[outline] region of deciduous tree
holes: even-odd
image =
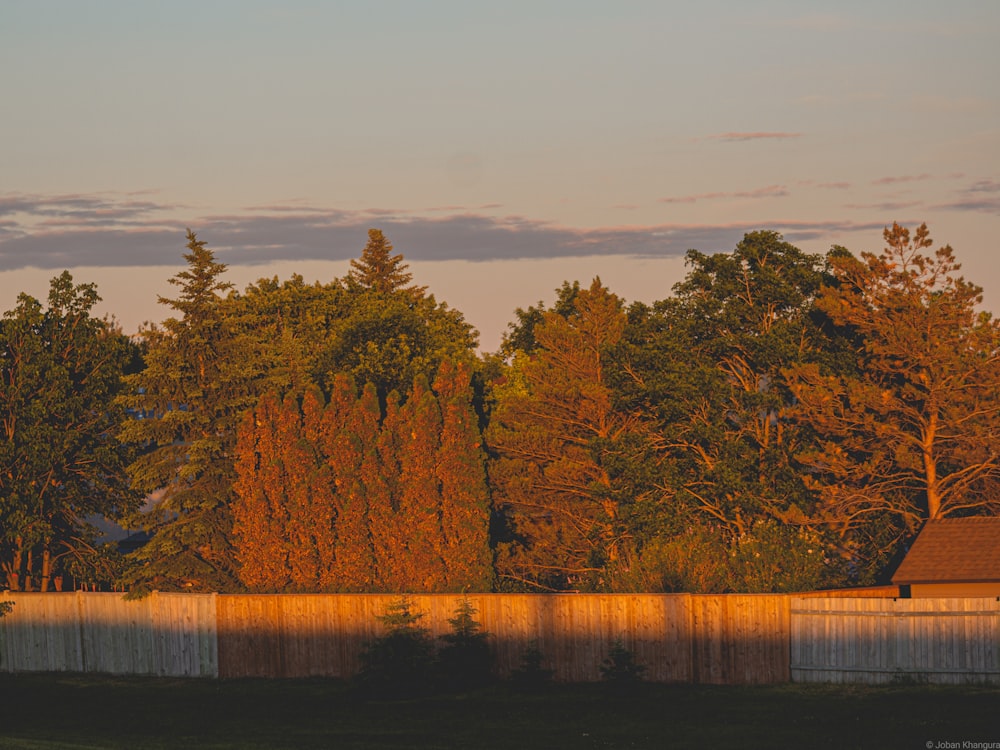
[[[62,575],[71,561],[77,571],[99,564],[98,532],[90,523],[96,515],[117,518],[136,509],[139,497],[129,489],[125,469],[130,453],[114,436],[126,413],[114,400],[122,388],[122,377],[137,357],[136,347],[110,322],[92,317],[93,307],[100,299],[93,284],[74,284],[70,274],[66,271],[51,281],[47,307],[30,295],[20,294],[17,306],[0,319],[0,563],[10,589],[47,591],[54,576]]]
[[[641,561],[636,567],[647,580],[660,580],[672,588],[749,591],[792,590],[815,586],[839,575],[817,533],[809,528],[811,496],[791,458],[800,438],[785,413],[792,400],[782,369],[800,362],[836,358],[838,343],[811,318],[811,307],[825,277],[822,259],[801,252],[773,231],[748,233],[731,254],[688,252],[689,274],[674,289],[674,296],[651,307],[633,306],[623,344],[616,349],[615,387],[619,405],[641,419],[657,471],[638,479],[640,486],[652,481],[655,487],[636,508]],[[778,545],[811,566],[807,572],[789,561],[764,570],[743,552]]]

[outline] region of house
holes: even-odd
[[[909,551],[892,578],[892,583],[899,586],[901,596],[922,597],[985,597],[1000,596],[1000,516],[987,517],[948,518],[928,521],[918,535]]]

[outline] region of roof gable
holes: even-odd
[[[917,537],[892,579],[893,584],[979,582],[1000,582],[1000,517],[971,517],[967,518],[951,518],[928,521]]]

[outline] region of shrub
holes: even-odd
[[[646,666],[636,662],[634,653],[624,645],[624,641],[619,637],[613,644],[609,655],[600,667],[601,679],[615,689],[624,690],[630,689],[642,682]]]
[[[378,617],[387,632],[368,644],[361,656],[362,668],[357,681],[364,691],[375,697],[392,697],[411,694],[425,685],[434,665],[433,642],[427,629],[418,624],[423,615],[412,611],[412,603],[404,597],[389,604],[384,614]]]
[[[539,648],[537,640],[532,640],[522,653],[521,667],[512,673],[511,679],[515,687],[525,690],[538,690],[550,685],[554,671],[542,668],[543,655]]]
[[[452,632],[439,637],[445,643],[438,655],[438,667],[444,686],[450,689],[466,689],[487,684],[492,678],[492,657],[488,635],[474,618],[477,611],[467,599],[463,599],[455,611],[455,616],[448,621],[452,628]]]

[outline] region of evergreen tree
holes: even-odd
[[[574,302],[574,313],[567,318],[549,311],[533,332],[538,345],[533,357],[522,364],[523,387],[500,392],[489,433],[490,448],[498,454],[490,469],[495,502],[509,523],[510,537],[501,543],[497,562],[502,578],[545,588],[612,588],[609,571],[622,555],[626,542],[620,512],[626,499],[616,493],[615,479],[604,460],[629,433],[632,420],[615,410],[607,377],[607,353],[621,338],[626,320],[619,301],[596,278],[589,289],[580,291]]]
[[[409,286],[413,275],[407,271],[408,266],[404,261],[402,254],[392,255],[393,247],[380,230],[372,228],[368,232],[368,242],[362,252],[360,259],[352,259],[350,263],[351,269],[347,278],[349,284],[384,295],[401,292],[406,296],[415,299],[420,298],[427,287]]]
[[[282,406],[274,392],[263,395],[255,409],[245,414],[238,431],[235,468],[236,478],[234,489],[237,496],[232,505],[234,523],[233,534],[240,581],[252,592],[281,592],[287,589],[292,579],[289,547],[286,543],[291,504],[286,492],[291,480],[284,462],[284,448],[279,437],[283,420]]]
[[[399,410],[400,419],[386,423],[386,429],[396,430],[395,444],[400,468],[395,526],[398,530],[402,549],[396,551],[406,559],[400,570],[403,577],[396,582],[400,590],[418,592],[441,591],[445,589],[447,578],[441,523],[442,500],[437,470],[437,461],[441,432],[441,418],[436,397],[423,377],[418,377],[407,401]]]
[[[409,521],[399,513],[401,491],[402,462],[400,456],[403,447],[399,443],[405,419],[397,393],[393,390],[386,401],[386,410],[377,433],[374,449],[367,452],[362,470],[367,490],[371,537],[376,573],[376,590],[383,592],[400,593],[406,592],[410,579],[408,564]],[[362,395],[365,411],[378,416],[378,398],[373,385],[368,383]]]
[[[1000,512],[1000,355],[1000,323],[989,314],[977,312],[982,289],[958,276],[960,268],[949,245],[925,255],[932,242],[925,224],[913,233],[897,224],[883,232],[887,246],[881,254],[863,253],[860,259],[841,251],[833,260],[834,282],[826,287],[816,305],[834,323],[855,332],[859,370],[840,373],[818,364],[804,364],[787,372],[797,401],[794,417],[815,436],[797,455],[820,499],[815,518],[837,530],[856,565],[882,565],[904,535],[915,532],[924,521],[952,515]]]
[[[346,279],[347,297],[338,317],[331,321],[327,342],[316,357],[316,377],[327,389],[335,374],[342,372],[350,373],[358,384],[373,383],[383,401],[395,390],[404,402],[416,377],[422,375],[430,381],[442,360],[472,360],[477,341],[477,334],[460,313],[426,294],[426,288],[409,284],[411,277],[401,255],[391,255],[392,247],[379,230],[370,230],[368,243],[360,260],[352,260],[352,270]]]
[[[363,472],[364,461],[375,454],[380,417],[373,391],[369,388],[367,397],[359,397],[353,380],[348,375],[341,375],[335,380],[333,393],[325,413],[322,426],[323,452],[331,473],[336,506],[334,563],[323,589],[327,590],[364,592],[373,590],[375,575],[375,562],[371,539],[368,490]]]
[[[135,554],[139,563],[130,580],[134,594],[147,590],[230,591],[239,585],[231,536],[236,429],[243,412],[254,404],[254,363],[247,341],[237,333],[225,311],[223,295],[231,286],[220,279],[227,266],[216,261],[212,252],[189,230],[185,269],[169,281],[180,289],[177,298],[159,300],[179,315],[143,332],[146,346],[146,369],[126,379],[130,390],[122,403],[145,418],[127,421],[121,432],[122,439],[146,450],[128,469],[135,488],[150,495],[154,506],[142,518],[153,539]]]
[[[277,278],[263,279],[247,287],[242,294],[231,294],[223,303],[234,328],[247,339],[260,375],[259,390],[304,393],[310,386],[324,382],[318,362],[321,354],[327,347],[333,330],[349,308],[349,294],[344,283],[336,279],[328,283],[307,284],[300,275],[293,275],[289,280],[279,283]]]
[[[489,543],[490,501],[485,469],[485,452],[477,415],[474,408],[470,366],[463,364],[455,365],[443,362],[434,383],[441,413],[441,433],[435,465],[440,487],[442,550],[446,578],[442,591],[489,591],[492,587],[492,553]]]
[[[292,392],[285,395],[279,428],[279,437],[288,479],[287,492],[289,508],[289,522],[283,539],[289,548],[289,564],[291,575],[291,592],[316,592],[325,574],[332,566],[335,545],[334,530],[337,520],[333,481],[318,438],[324,410],[323,397],[314,389],[310,389],[300,398]]]

